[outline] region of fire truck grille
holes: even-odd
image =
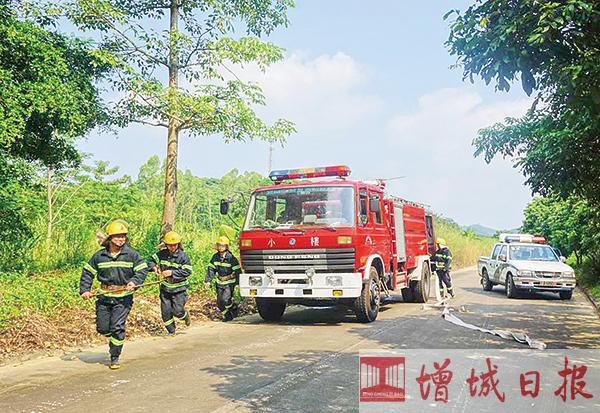
[[[245,273],[264,273],[266,267],[272,268],[276,274],[284,274],[301,273],[310,268],[314,269],[318,273],[330,273],[355,272],[355,250],[352,248],[343,248],[341,249],[311,249],[289,250],[249,250],[241,252],[242,266]]]

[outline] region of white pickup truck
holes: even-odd
[[[501,234],[499,243],[494,246],[490,257],[480,257],[478,264],[478,271],[483,289],[490,292],[495,284],[505,286],[507,298],[516,298],[521,291],[550,291],[559,293],[561,299],[567,300],[571,299],[576,283],[574,271],[570,266],[564,263],[565,258],[559,255],[558,251],[545,243],[544,238],[523,234]]]

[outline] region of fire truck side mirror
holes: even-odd
[[[227,215],[229,210],[230,202],[232,201],[225,199],[221,199],[220,204],[220,214],[223,215]]]

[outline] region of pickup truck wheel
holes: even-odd
[[[493,287],[493,285],[489,278],[489,276],[485,267],[482,271],[481,284],[484,291],[491,291]]]
[[[428,263],[423,263],[422,270],[421,279],[418,281],[411,282],[411,288],[414,298],[417,303],[426,303],[429,297],[430,291],[431,271]]]
[[[513,280],[512,274],[508,274],[506,278],[506,286],[505,284],[506,290],[506,294],[508,298],[515,298],[517,297],[517,293]]]
[[[571,291],[561,291],[560,290],[559,295],[562,300],[569,300],[572,298],[573,290],[569,290]]]
[[[357,317],[360,322],[366,323],[374,321],[378,316],[380,301],[381,303],[381,293],[378,281],[379,276],[376,268],[371,267],[369,274],[369,279],[367,283],[363,284],[361,295],[355,300],[354,308]]]
[[[266,321],[280,321],[285,311],[286,305],[285,301],[268,299],[264,298],[257,298],[255,299],[259,315]]]

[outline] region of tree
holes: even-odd
[[[116,120],[122,125],[132,122],[167,128],[167,143],[163,214],[161,226],[161,235],[174,226],[177,189],[177,159],[179,134],[184,131],[194,136],[220,134],[225,140],[260,139],[282,142],[295,129],[289,121],[277,120],[269,127],[256,114],[252,107],[265,104],[265,98],[257,85],[240,80],[235,73],[235,68],[248,63],[256,64],[262,69],[283,57],[282,49],[258,38],[287,23],[286,10],[293,5],[292,0],[215,0],[211,1],[191,0],[72,0],[67,3],[68,16],[82,31],[99,31],[101,55],[120,69],[114,78],[113,87],[122,93],[122,98],[115,104]],[[245,25],[248,37],[233,37],[240,24]]]
[[[79,156],[73,144],[75,138],[83,135],[106,119],[104,108],[95,83],[110,71],[110,65],[96,57],[88,42],[71,38],[46,29],[31,21],[16,19],[17,2],[1,1],[0,3],[0,265],[4,268],[22,268],[27,265],[27,255],[35,242],[34,235],[30,227],[31,218],[43,209],[43,202],[38,202],[41,189],[36,177],[37,166],[44,164],[49,171],[78,163]],[[51,219],[48,219],[47,233],[52,233]],[[48,191],[48,205],[51,209],[51,191]]]
[[[78,154],[73,145],[73,139],[84,135],[93,128],[103,123],[107,117],[95,83],[110,71],[110,65],[96,57],[88,42],[67,37],[47,30],[30,21],[17,20],[14,10],[0,3],[0,150],[6,156],[14,156],[29,162],[39,161],[46,165],[58,166],[64,162],[78,162]]]
[[[474,141],[476,156],[483,155],[488,164],[496,155],[515,158],[515,166],[521,169],[534,192],[544,195],[555,193],[566,195],[575,193],[596,203],[600,200],[600,77],[600,2],[583,0],[540,1],[532,0],[489,0],[478,1],[463,13],[452,11],[447,16],[456,14],[447,43],[451,54],[458,57],[457,65],[463,69],[464,80],[480,76],[487,83],[494,82],[497,90],[508,91],[512,83],[520,78],[523,89],[529,96],[535,92],[535,101],[530,111],[520,119],[509,118],[504,122],[482,130]]]
[[[585,256],[593,257],[598,256],[596,252],[600,246],[600,214],[588,204],[586,200],[574,196],[564,199],[557,196],[536,198],[525,208],[524,215],[523,231],[543,235],[551,245],[558,248],[567,256],[573,253],[576,258],[577,265],[581,265]]]

